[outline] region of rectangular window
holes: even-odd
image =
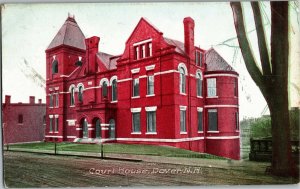
[[[58,117],[56,118],[55,119],[55,124],[54,131],[57,132],[58,132],[59,121]]]
[[[180,110],[180,132],[186,132],[186,111],[184,110]]]
[[[133,132],[140,132],[140,112],[136,112],[132,113],[132,124]]]
[[[203,55],[200,51],[199,54],[199,66],[202,67],[202,63],[203,59],[202,61],[203,57]]]
[[[156,132],[156,112],[154,111],[148,111],[147,114],[147,132]]]
[[[218,120],[217,109],[209,109],[208,112],[208,130],[211,131],[218,131]]]
[[[152,56],[152,45],[151,41],[148,45],[149,49],[149,56]]]
[[[52,132],[53,130],[53,118],[51,118],[53,117],[49,118],[49,132]]]
[[[195,51],[195,64],[198,66],[202,67],[202,63],[203,55],[201,52],[197,51]]]
[[[198,67],[199,62],[198,55],[198,51],[195,51],[195,63]]]
[[[239,113],[237,112],[235,112],[235,116],[236,126],[236,130],[239,130]]]
[[[198,111],[198,131],[203,131],[203,115],[202,111]]]
[[[141,52],[142,50],[141,54],[141,58],[145,58],[146,56],[146,46],[144,45],[142,45]]]
[[[24,115],[20,114],[18,116],[18,124],[22,124],[23,122],[23,116]]]
[[[59,93],[56,93],[55,96],[56,96],[55,101],[55,106],[58,107],[59,107]]]
[[[139,96],[139,78],[135,78],[133,81],[133,97],[135,97]]]
[[[154,75],[150,75],[152,76],[148,76],[147,81],[147,95],[153,95],[154,93]]]
[[[234,96],[237,97],[238,95],[238,86],[237,79],[234,79]]]
[[[139,58],[139,46],[135,46],[134,49],[135,53],[134,51],[135,56],[135,60],[138,60]]]
[[[53,107],[53,95],[51,93],[49,96],[49,107]]]
[[[207,95],[208,97],[212,97],[217,96],[216,82],[216,78],[208,78],[207,81]]]

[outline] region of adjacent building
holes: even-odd
[[[2,123],[3,133],[3,143],[6,144],[17,143],[32,142],[43,141],[45,136],[45,129],[46,121],[45,123],[46,113],[46,104],[41,102],[43,101],[39,98],[38,103],[35,103],[35,97],[30,95],[29,99],[29,103],[11,103],[11,96],[7,95],[5,97],[5,102],[2,107],[3,107],[2,111],[3,119]]]
[[[184,42],[168,38],[145,18],[141,18],[134,30],[125,43],[124,52],[120,55],[111,55],[101,51],[99,44],[100,38],[96,36],[86,38],[74,18],[69,16],[46,50],[46,87],[47,99],[45,140],[50,141],[135,143],[158,145],[167,145],[199,152],[203,152],[235,159],[240,159],[239,131],[238,74],[213,48],[206,50],[202,49],[194,45],[194,20],[189,17],[183,19]]]

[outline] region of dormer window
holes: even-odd
[[[147,39],[149,40],[146,40],[133,44],[134,48],[134,59],[137,60],[149,57],[153,56],[152,55],[152,39]]]
[[[195,51],[195,64],[198,66],[202,67],[203,65],[203,59],[202,61],[203,57],[203,53],[202,53],[199,51]]]

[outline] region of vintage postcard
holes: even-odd
[[[299,1],[236,2],[137,2],[115,3],[62,3],[2,4],[1,9],[1,22],[2,36],[1,61],[2,101],[1,112],[3,164],[3,186],[10,188],[76,187],[163,186],[246,185],[267,185],[282,184],[299,186],[300,65],[299,48]]]

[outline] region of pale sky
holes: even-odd
[[[3,9],[2,27],[3,53],[2,79],[3,83],[3,101],[5,95],[12,95],[12,102],[28,102],[30,94],[37,97],[35,99],[42,98],[45,103],[45,90],[29,78],[22,72],[24,61],[25,58],[30,66],[45,78],[46,65],[45,62],[45,50],[60,28],[66,19],[69,13],[74,14],[77,22],[86,37],[95,36],[100,36],[99,50],[111,54],[115,55],[123,53],[125,43],[141,17],[145,17],[163,33],[167,37],[183,41],[183,18],[189,16],[195,20],[195,44],[201,48],[208,49],[213,46],[239,74],[240,114],[241,119],[246,116],[249,117],[256,117],[260,116],[266,104],[259,90],[251,79],[246,69],[239,49],[235,57],[235,49],[227,46],[216,45],[228,39],[236,36],[233,21],[232,11],[228,2],[217,2],[195,3],[155,3],[89,4],[85,3],[77,4],[28,4],[6,5]],[[291,64],[292,67],[291,80],[294,84],[290,87],[291,95],[291,106],[300,106],[299,93],[296,88],[300,88],[299,33],[299,26],[295,12],[291,11],[293,31],[291,34]],[[249,3],[243,3],[248,31],[255,29],[251,7]],[[249,36],[252,45],[252,49],[257,53],[257,45],[254,31]],[[264,8],[268,16],[270,13],[267,1]],[[237,45],[237,41],[235,40],[228,44],[233,45]],[[267,33],[269,35],[270,25],[266,25]]]

